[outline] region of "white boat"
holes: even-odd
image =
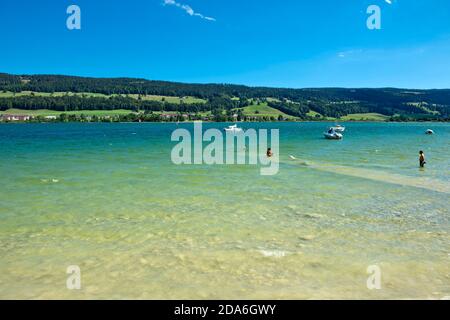
[[[243,130],[242,128],[238,128],[236,123],[235,125],[231,125],[228,127],[224,129],[227,132],[231,132],[235,133],[242,132]]]
[[[330,128],[332,129],[336,132],[338,133],[342,133],[344,132],[346,128],[345,127],[340,125],[335,125],[337,126]]]
[[[433,135],[434,133],[434,131],[430,129],[429,128],[426,132],[427,135]]]
[[[343,139],[343,135],[339,133],[335,132],[331,133],[325,132],[324,135],[326,139],[333,140],[339,140]]]
[[[324,132],[324,135],[326,139],[333,140],[339,140],[343,139],[343,135],[342,134],[337,132],[331,128],[330,128],[328,132]]]

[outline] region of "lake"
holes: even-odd
[[[242,128],[280,129],[280,162],[278,175],[260,176],[259,166],[237,165],[174,165],[170,156],[175,143],[170,140],[172,131],[181,127],[192,131],[193,124],[185,123],[130,123],[110,124],[94,123],[0,124],[0,299],[352,299],[395,299],[414,298],[439,299],[450,295],[450,123],[348,123],[343,141],[324,140],[323,133],[332,123],[241,123]],[[78,265],[81,271],[81,291],[66,288],[67,266]],[[368,267],[376,265],[381,272],[381,290],[368,290]],[[428,162],[424,170],[418,167],[419,149],[424,151]],[[203,127],[222,129],[230,124],[208,123]],[[436,135],[424,135],[427,129],[433,129]]]

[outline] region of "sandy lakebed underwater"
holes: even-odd
[[[439,299],[450,295],[450,214],[449,210],[450,178],[450,123],[348,123],[343,141],[326,141],[322,134],[331,123],[240,123],[243,128],[278,128],[280,133],[280,165],[278,175],[260,176],[258,166],[233,165],[173,165],[170,156],[174,143],[170,139],[172,131],[179,127],[192,130],[192,124],[167,124],[137,123],[107,124],[59,123],[55,124],[0,124],[0,257],[0,299],[288,299]],[[68,290],[66,268],[76,264],[81,270],[81,290]],[[368,290],[366,284],[369,265],[378,265],[381,271],[381,290]],[[418,169],[418,150],[425,151],[428,163],[424,170]],[[208,123],[203,127],[222,129],[229,124]],[[437,132],[432,136],[424,135],[426,128]]]

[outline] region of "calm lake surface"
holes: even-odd
[[[238,298],[265,299],[354,298],[369,299],[421,298],[440,299],[450,294],[450,123],[348,123],[343,141],[326,141],[322,134],[330,124],[322,123],[244,123],[243,128],[280,128],[280,167],[278,175],[261,177],[258,166],[229,165],[217,166],[176,166],[171,161],[171,135],[177,124],[70,124],[0,124],[0,298],[49,299],[121,299],[125,298],[150,299],[229,299]],[[81,269],[81,290],[68,290],[66,268],[77,264]],[[381,290],[368,290],[366,284],[370,264],[381,268]],[[425,151],[428,163],[424,170],[419,170],[418,151]],[[229,124],[204,124],[204,128],[224,128]],[[432,136],[424,135],[426,128],[437,132]],[[179,124],[180,128],[193,129],[193,124]]]

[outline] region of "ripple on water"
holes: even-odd
[[[36,148],[22,147],[14,142],[22,133],[14,133],[9,141],[1,141],[0,170],[9,174],[0,176],[2,187],[0,237],[0,298],[147,298],[151,299],[234,298],[264,299],[289,298],[435,298],[450,292],[449,257],[448,247],[450,219],[448,203],[448,165],[450,151],[444,141],[449,141],[450,132],[448,124],[439,130],[443,140],[428,141],[433,159],[423,173],[409,168],[416,163],[417,139],[408,139],[421,129],[420,125],[392,126],[388,124],[349,124],[349,133],[340,145],[320,140],[314,134],[323,131],[323,124],[300,124],[306,129],[297,131],[299,124],[281,124],[282,159],[291,154],[298,158],[307,158],[308,167],[291,160],[282,164],[276,177],[261,177],[257,168],[194,166],[173,166],[170,162],[169,131],[165,125],[126,124],[118,132],[116,125],[92,125],[86,134],[81,124],[70,124],[66,126],[41,127],[42,142],[30,135],[28,141]],[[87,290],[77,294],[65,289],[65,268],[70,264],[80,265]],[[367,265],[380,263],[387,290],[369,293],[365,285]],[[283,132],[295,132],[288,139]],[[131,138],[137,132],[142,139]]]

